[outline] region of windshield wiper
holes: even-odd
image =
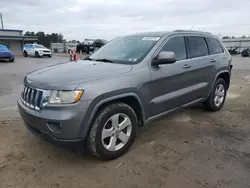
[[[99,61],[106,62],[115,63],[111,60],[107,59],[103,58],[104,59],[95,59],[95,61]]]
[[[93,61],[93,59],[89,57],[87,57],[83,60],[86,60]]]

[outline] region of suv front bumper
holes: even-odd
[[[39,138],[49,142],[56,145],[60,147],[68,148],[77,147],[78,145],[81,146],[84,144],[84,140],[82,139],[70,140],[58,139],[51,135],[47,132],[42,130],[37,129],[33,127],[24,121],[26,127],[30,133]]]
[[[6,61],[10,61],[15,59],[15,57],[13,56],[3,56],[5,57],[0,56],[0,60],[3,61],[1,60]]]
[[[36,136],[37,136],[53,143],[66,143],[64,144],[81,142],[85,139],[82,137],[82,122],[84,118],[85,112],[83,109],[87,109],[88,102],[81,101],[77,104],[60,107],[50,107],[42,109],[38,111],[31,109],[23,104],[21,100],[18,100],[17,102],[20,115],[21,115],[24,121],[25,125],[30,132]]]
[[[39,51],[38,54],[39,52],[39,56],[52,56],[52,53],[51,52],[47,52]]]

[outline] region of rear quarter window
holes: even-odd
[[[187,39],[188,58],[194,58],[206,56],[208,55],[208,48],[206,43],[205,38],[196,36],[189,36],[185,38],[187,38]]]
[[[30,44],[26,44],[24,47],[28,49],[32,47],[31,46]]]
[[[224,51],[221,45],[217,39],[210,38],[206,38],[207,44],[208,44],[209,52],[211,55],[216,54],[223,53]]]

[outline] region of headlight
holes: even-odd
[[[49,103],[52,104],[71,104],[79,101],[83,93],[83,91],[79,90],[81,91],[52,91],[49,99]]]

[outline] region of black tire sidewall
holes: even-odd
[[[28,55],[26,51],[24,51],[24,57],[27,57]]]
[[[39,57],[39,53],[37,52],[35,52],[35,57],[39,58],[37,57]]]
[[[227,87],[225,82],[224,79],[220,78],[218,79],[217,79],[211,92],[210,96],[208,100],[210,108],[214,111],[216,111],[220,110],[223,106],[225,102],[227,94]],[[220,106],[216,106],[214,102],[215,95],[215,91],[217,87],[220,83],[221,84],[224,86],[225,92],[224,98],[223,101]]]
[[[97,117],[95,123],[97,123],[97,129],[95,139],[95,143],[96,151],[102,159],[114,159],[120,156],[126,152],[131,146],[136,136],[137,128],[137,118],[135,113],[132,108],[124,104],[122,105],[118,105],[113,104],[106,108],[108,109],[103,111],[105,112],[100,115],[102,116]],[[105,124],[111,116],[118,113],[122,113],[125,114],[130,118],[132,125],[132,130],[131,135],[127,143],[120,150],[116,151],[109,151],[103,146],[101,137],[103,128]]]

